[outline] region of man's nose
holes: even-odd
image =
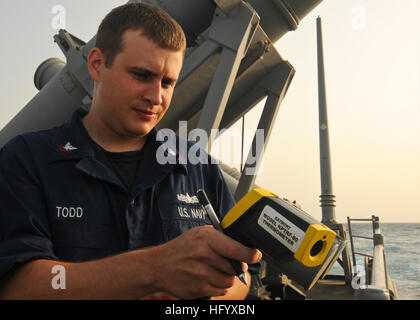
[[[148,84],[144,97],[146,99],[153,105],[161,105],[162,103],[162,87],[160,81],[153,81]]]

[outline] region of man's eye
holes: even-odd
[[[173,80],[169,79],[163,79],[162,82],[162,86],[166,88],[168,88],[174,86],[175,82]]]
[[[146,80],[150,78],[150,74],[145,73],[141,73],[133,72],[132,74],[137,78],[139,79]]]

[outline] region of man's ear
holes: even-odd
[[[101,50],[99,48],[95,47],[90,51],[87,61],[88,63],[88,69],[92,79],[96,82],[98,82],[100,78],[103,68],[105,68],[105,57]]]

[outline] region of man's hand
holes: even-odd
[[[228,258],[241,261],[245,272],[247,268],[246,263],[255,263],[260,260],[261,254],[258,250],[248,248],[209,226],[205,226],[192,229],[173,240],[159,246],[129,251],[102,259],[83,262],[67,262],[42,259],[30,261],[14,269],[0,285],[0,299],[136,299],[153,295],[159,292],[164,292],[169,295],[157,295],[162,299],[172,297],[184,299],[190,299],[206,297],[218,297],[227,295],[226,299],[239,299],[237,294],[232,295],[233,291],[240,292],[241,297],[246,295],[248,288],[236,277]],[[66,290],[56,290],[51,286],[52,276],[51,269],[58,264],[66,269]]]
[[[209,226],[203,226],[192,229],[169,242],[153,248],[153,258],[151,262],[153,266],[154,277],[156,284],[160,291],[166,292],[173,296],[183,299],[189,299],[213,296],[224,296],[234,284],[236,275],[228,259],[226,258],[237,260],[243,262],[244,272],[248,269],[246,263],[250,264],[257,263],[261,258],[261,253],[256,249],[252,249],[247,247]]]

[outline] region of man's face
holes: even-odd
[[[111,67],[107,68],[103,65],[97,83],[95,97],[99,102],[98,114],[104,125],[114,133],[122,137],[133,138],[145,136],[158,124],[170,105],[175,85],[182,67],[183,52],[163,49],[147,38],[138,30],[126,30],[123,35],[123,51],[116,55]]]

